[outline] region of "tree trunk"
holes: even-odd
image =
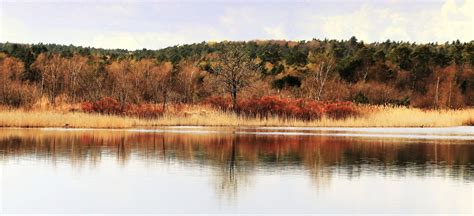
[[[232,182],[234,178],[236,162],[236,141],[235,134],[233,138],[232,136],[231,147],[231,156],[229,162],[229,180]]]
[[[452,82],[451,80],[449,87],[448,102],[448,108],[449,108],[453,107],[451,106],[451,102],[452,88]]]
[[[439,85],[440,79],[438,76],[436,86],[435,102],[435,107],[438,108],[439,108]]]
[[[318,101],[320,101],[321,96],[323,88],[323,87],[321,84],[318,88],[317,94],[315,99]]]
[[[237,112],[237,91],[232,91],[231,95],[232,97],[232,110],[235,112]]]
[[[162,105],[162,109],[163,113],[165,112],[167,100],[167,94],[166,90],[162,92],[163,96],[162,94],[163,98]]]

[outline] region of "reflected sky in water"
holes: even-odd
[[[326,136],[288,136],[259,134],[257,130],[250,130],[245,133],[233,133],[230,128],[221,133],[184,133],[96,130],[76,130],[0,129],[1,207],[3,213],[212,213],[446,213],[472,213],[474,204],[474,147],[469,140],[427,139]]]

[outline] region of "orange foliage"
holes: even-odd
[[[90,113],[94,111],[93,107],[93,103],[89,102],[83,102],[81,105],[81,110],[84,112]]]
[[[351,102],[339,102],[337,103],[327,104],[325,108],[326,113],[330,118],[339,119],[345,119],[349,117],[356,116],[358,115],[358,111],[355,108]]]
[[[141,104],[137,105],[133,105],[127,106],[127,109],[125,110],[125,114],[129,116],[135,116],[141,118],[156,118],[162,116],[164,112],[163,111],[163,107],[152,104]]]
[[[336,119],[342,119],[358,115],[358,112],[355,107],[351,102],[339,102],[333,103],[325,102],[321,102],[313,100],[307,100],[299,98],[296,99],[292,98],[283,98],[276,96],[265,96],[260,98],[244,99],[239,100],[237,112],[242,115],[252,117],[267,118],[271,116],[276,116],[284,118],[294,118],[304,120],[312,120],[319,119],[324,115]],[[210,97],[204,102],[207,104],[217,109],[224,111],[231,111],[231,99],[227,97]]]
[[[136,105],[132,104],[127,104],[122,107],[119,102],[114,99],[109,97],[106,97],[93,103],[89,102],[83,102],[81,106],[83,112],[92,112],[110,115],[122,115],[133,116],[143,118],[156,118],[162,116],[164,112],[163,111],[162,107],[155,104],[140,104]]]
[[[204,100],[204,104],[207,104],[213,107],[223,111],[230,111],[232,106],[231,103],[230,99],[229,97],[211,96]]]
[[[94,102],[92,107],[93,111],[98,113],[105,114],[121,114],[124,112],[123,107],[120,106],[119,102],[112,98],[108,97],[101,98],[103,99]]]

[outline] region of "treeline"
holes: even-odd
[[[348,40],[273,41],[225,42],[214,43],[210,42],[176,46],[158,50],[141,50],[131,51],[119,49],[113,50],[51,44],[24,44],[0,43],[0,104],[15,107],[30,107],[43,97],[54,105],[59,100],[70,103],[95,102],[107,97],[114,98],[122,107],[128,104],[162,104],[164,109],[167,103],[200,103],[211,97],[224,96],[231,98],[232,107],[236,109],[240,99],[260,98],[268,94],[284,98],[300,98],[321,101],[352,101],[357,103],[405,105],[427,108],[460,108],[474,105],[474,41],[463,43],[456,41],[439,44],[420,44],[389,41],[368,44],[353,37]]]

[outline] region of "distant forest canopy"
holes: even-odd
[[[228,97],[243,98],[261,97],[267,95],[295,98],[305,98],[323,101],[352,101],[356,103],[406,105],[425,108],[460,108],[474,105],[474,41],[468,42],[453,41],[442,44],[433,43],[423,44],[390,41],[371,43],[365,43],[353,37],[348,40],[280,41],[273,40],[240,42],[205,42],[194,44],[174,46],[157,50],[146,50],[102,49],[69,45],[0,43],[0,104],[15,107],[30,107],[44,96],[53,105],[59,100],[71,103],[100,100],[105,97],[110,97],[122,103],[199,103],[211,97],[227,95]]]

